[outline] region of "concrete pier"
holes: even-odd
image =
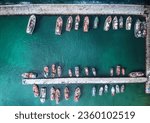
[[[149,13],[146,19],[147,25],[147,30],[146,43],[146,74],[147,76],[150,75],[150,13]]]
[[[53,78],[49,79],[24,79],[22,80],[22,84],[26,85],[27,84],[107,84],[122,83],[143,83],[147,81],[147,78],[145,77],[132,78],[128,77],[119,77],[113,78],[115,77],[111,78],[112,77],[108,78],[55,78],[51,79]]]
[[[123,4],[23,4],[18,4],[16,5],[0,5],[0,15],[29,15],[33,14],[42,15],[78,15],[76,14],[85,15],[105,14],[109,15],[113,14],[122,15],[144,15],[144,11],[145,11],[144,5]]]

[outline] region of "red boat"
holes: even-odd
[[[89,28],[89,17],[87,15],[84,19],[83,31],[86,32],[88,32]]]

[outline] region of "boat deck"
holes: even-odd
[[[42,79],[24,79],[22,80],[22,84],[26,85],[29,84],[108,84],[123,83],[143,83],[147,81],[147,78],[145,77],[132,78],[128,77],[113,77],[108,78],[58,78]]]
[[[29,15],[31,14],[44,15],[42,14],[47,15],[75,15],[80,14],[80,15],[84,14],[82,15],[103,14],[115,14],[120,15],[118,14],[125,15],[144,15],[144,11],[145,11],[144,5],[140,5],[122,4],[19,4],[15,5],[0,5],[0,15]]]

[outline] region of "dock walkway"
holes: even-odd
[[[102,14],[102,15],[106,14],[113,15],[111,14],[124,15],[144,15],[144,11],[145,11],[144,5],[123,4],[16,4],[14,5],[0,5],[0,15],[29,15],[33,14],[42,15],[78,15],[76,14],[85,15],[89,15]]]
[[[109,77],[111,78],[59,78],[43,79],[24,79],[22,80],[22,84],[26,85],[27,84],[107,84],[122,83],[143,83],[147,81],[147,78],[145,77],[134,78],[128,77],[115,77],[117,78],[113,77],[114,78]]]

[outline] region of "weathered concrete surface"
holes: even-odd
[[[119,83],[143,83],[147,81],[147,78],[145,77],[134,78],[126,77],[120,77],[116,78],[112,77],[114,78],[55,78],[51,79],[53,78],[49,79],[24,79],[22,80],[22,84],[27,84],[25,85],[31,84],[35,84],[33,83],[38,84],[98,84],[103,83],[101,84],[108,83],[106,84]]]
[[[125,15],[143,15],[145,10],[144,5],[140,5],[122,4],[29,4],[21,5],[23,4],[19,4],[15,5],[0,5],[0,15],[28,15],[32,14],[43,15],[41,14],[48,15],[57,15],[55,14],[62,15],[71,15],[76,14],[74,15],[81,14],[79,15],[84,14],[88,15],[95,14],[107,14],[112,15],[110,14],[115,14],[120,15],[118,14]]]

